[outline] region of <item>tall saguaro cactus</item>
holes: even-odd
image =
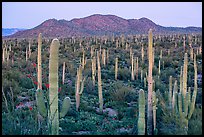
[[[101,113],[103,110],[103,100],[102,89],[101,74],[100,60],[99,56],[99,52],[97,50],[97,57],[98,71],[98,87],[99,101],[99,109]]]
[[[152,29],[150,29],[149,32],[148,43],[149,41],[148,52],[149,67],[148,72],[148,101],[147,116],[147,133],[148,135],[152,135],[153,131],[153,114],[152,99],[153,84],[152,75],[153,59],[152,53],[153,54],[152,50],[153,46],[152,47],[153,40],[152,33]]]
[[[48,122],[49,132],[51,135],[58,135],[59,133],[59,118],[61,118],[65,116],[68,111],[70,107],[71,102],[69,97],[67,97],[63,100],[62,107],[60,114],[58,114],[58,58],[59,44],[59,40],[54,38],[51,44],[50,51],[49,71],[49,82],[50,86],[49,91],[49,98],[48,103],[49,101],[48,107],[46,108],[44,100],[44,96],[42,91],[41,89],[37,89],[36,94],[36,99],[38,110],[43,117],[47,117],[48,118]]]
[[[139,102],[138,100],[139,104],[139,108],[138,123],[138,135],[145,135],[145,94],[143,89],[140,89],[139,94]]]
[[[80,104],[80,95],[83,93],[84,85],[85,78],[83,78],[82,73],[82,67],[81,64],[77,70],[76,85],[75,97],[76,101],[76,110],[77,112]]]
[[[42,89],[42,74],[41,59],[41,54],[42,40],[42,35],[41,32],[38,36],[38,89]]]
[[[51,123],[51,130],[52,134],[58,134],[59,130],[59,123],[58,106],[58,59],[59,45],[60,47],[58,39],[53,39],[52,44],[51,42],[50,53],[49,70],[49,81],[50,85],[49,92],[49,99],[50,113],[48,113],[49,120]]]

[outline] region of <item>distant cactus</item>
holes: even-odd
[[[115,80],[117,80],[118,67],[118,58],[116,56],[115,61]]]
[[[62,84],[64,84],[65,76],[65,69],[66,65],[65,67],[65,62],[63,62],[63,69],[62,80]]]
[[[92,77],[93,85],[95,85],[95,81],[96,71],[96,60],[95,56],[93,56],[92,61]]]
[[[168,100],[170,109],[171,107],[172,109],[172,76],[170,76],[169,79],[169,93],[168,98],[169,96]]]
[[[97,57],[98,71],[98,87],[99,101],[99,109],[101,113],[103,110],[103,100],[102,89],[101,74],[100,60],[99,56],[99,52],[97,50]]]
[[[160,76],[160,59],[159,62],[158,69],[158,73]]]
[[[107,50],[103,49],[102,56],[102,62],[105,67],[106,64],[106,51]]]
[[[142,63],[144,63],[144,52],[143,43],[142,46],[141,51]]]
[[[107,49],[106,57],[107,59],[106,60],[108,61],[106,61],[108,65],[109,59],[109,50]]]
[[[143,69],[141,69],[141,82],[142,84],[143,76]]]
[[[134,77],[134,60],[133,55],[132,53],[131,66],[131,80],[135,80]]]
[[[28,59],[28,54],[27,51],[28,53],[27,49],[26,47],[26,63]]]

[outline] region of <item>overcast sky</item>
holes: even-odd
[[[32,28],[40,24],[46,20],[54,18],[57,19],[64,19],[69,21],[74,18],[81,18],[95,14],[100,14],[104,15],[109,14],[115,15],[127,19],[138,19],[144,17],[148,18],[157,24],[167,27],[171,26],[174,27],[184,27],[191,26],[202,27],[202,2],[2,2],[2,28],[25,28],[27,29]]]

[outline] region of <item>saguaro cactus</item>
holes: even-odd
[[[47,117],[48,115],[48,123],[49,131],[51,135],[58,135],[59,133],[59,117],[61,118],[65,116],[68,111],[70,107],[71,102],[69,97],[67,97],[63,100],[62,107],[60,114],[58,114],[58,58],[59,44],[59,40],[54,38],[51,44],[50,51],[49,71],[49,82],[50,86],[49,91],[49,103],[47,109],[44,102],[44,98],[43,93],[41,89],[37,89],[36,95],[36,99],[38,110],[42,116]]]
[[[154,131],[154,134],[157,134],[156,121],[156,111],[157,107],[155,106],[157,106],[158,98],[156,98],[156,93],[154,90],[152,93],[152,99],[153,103],[152,101],[153,109],[153,123],[154,127],[153,125],[154,129],[153,127]]]
[[[99,56],[99,52],[97,50],[97,57],[98,71],[98,87],[99,101],[99,109],[101,113],[103,110],[103,100],[102,89],[101,74],[100,60]]]
[[[5,48],[3,48],[2,58],[4,59],[2,59],[4,63],[5,61]]]
[[[102,62],[105,67],[106,64],[106,51],[107,50],[103,49],[102,56]]]
[[[29,50],[28,48],[29,55],[29,59],[31,55],[31,47],[30,49],[31,45],[31,39],[29,42]]]
[[[26,47],[26,63],[28,59],[28,52]]]
[[[142,63],[144,63],[144,52],[143,43],[142,46],[141,51]]]
[[[178,91],[177,80],[175,80],[174,85],[173,91],[172,104],[172,109],[174,114],[175,112],[175,111],[177,108],[176,101],[177,103],[177,95]]]
[[[172,108],[172,76],[170,76],[169,79],[169,97],[168,95],[169,99],[168,98],[169,102],[168,100],[169,103],[169,107]]]
[[[82,67],[81,64],[77,70],[76,85],[75,95],[76,103],[76,110],[77,112],[80,104],[80,95],[83,93],[84,85],[85,78],[83,78],[82,71]]]
[[[118,67],[118,58],[116,56],[115,61],[115,80],[117,80]]]
[[[136,59],[136,79],[138,79],[138,75],[139,67],[138,68],[139,65],[138,60],[138,56]]]
[[[147,133],[148,135],[152,135],[153,131],[153,115],[152,100],[152,92],[153,87],[152,83],[153,85],[152,75],[153,59],[152,53],[153,55],[152,48],[153,39],[152,36],[152,29],[150,29],[149,32],[148,43],[149,41],[148,52],[149,67],[148,72],[148,106],[147,110],[148,108],[147,115]]]
[[[134,80],[134,60],[133,55],[132,53],[131,66],[131,80]]]
[[[92,77],[93,85],[95,85],[95,81],[96,71],[96,60],[95,56],[93,56],[92,61]]]
[[[53,39],[52,44],[51,42],[50,53],[49,70],[49,81],[50,85],[49,92],[49,99],[50,113],[48,113],[49,120],[52,124],[51,123],[51,128],[52,134],[58,134],[59,128],[58,104],[58,59],[59,45],[60,47],[58,39]]]
[[[139,108],[138,121],[138,135],[145,135],[145,94],[143,89],[140,89],[139,94],[139,102],[138,100],[139,104]]]
[[[196,60],[196,56],[194,53],[194,89],[192,99],[191,96],[190,90],[184,94],[182,93],[184,92],[180,92],[178,95],[178,105],[179,115],[181,119],[182,123],[183,124],[181,124],[185,131],[184,134],[187,134],[188,130],[188,121],[191,117],[195,108],[195,104],[197,93],[197,69]],[[186,63],[185,59],[187,58],[187,54],[185,54],[184,64],[186,64]],[[184,89],[184,87],[183,87],[179,89]],[[184,77],[185,77],[184,73],[183,76]],[[182,81],[185,82],[185,81],[186,80]],[[188,109],[189,106],[189,111]]]
[[[38,89],[42,89],[42,74],[41,59],[41,54],[42,40],[42,35],[41,32],[38,36]]]
[[[107,49],[106,57],[107,59],[106,60],[108,61],[106,61],[108,65],[109,59],[109,50]]]
[[[64,84],[65,76],[65,62],[63,62],[63,69],[62,80],[62,84]]]

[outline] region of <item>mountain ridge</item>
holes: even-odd
[[[64,19],[56,20],[58,19],[50,19],[46,20],[37,26],[33,28],[28,30],[20,31],[12,35],[4,37],[7,38],[30,38],[37,37],[39,33],[42,33],[44,37],[61,37],[82,36],[90,36],[97,35],[95,36],[104,35],[113,35],[111,34],[119,35],[123,34],[127,35],[132,34],[147,34],[149,29],[151,28],[155,34],[158,33],[158,34],[179,33],[202,33],[202,29],[201,27],[197,27],[191,26],[183,28],[184,27],[166,27],[159,25],[155,23],[151,20],[145,17],[143,17],[139,19],[125,19],[121,17],[114,15],[109,14],[105,15],[99,14],[94,14],[89,16],[81,18],[74,18],[69,21],[68,21]]]

